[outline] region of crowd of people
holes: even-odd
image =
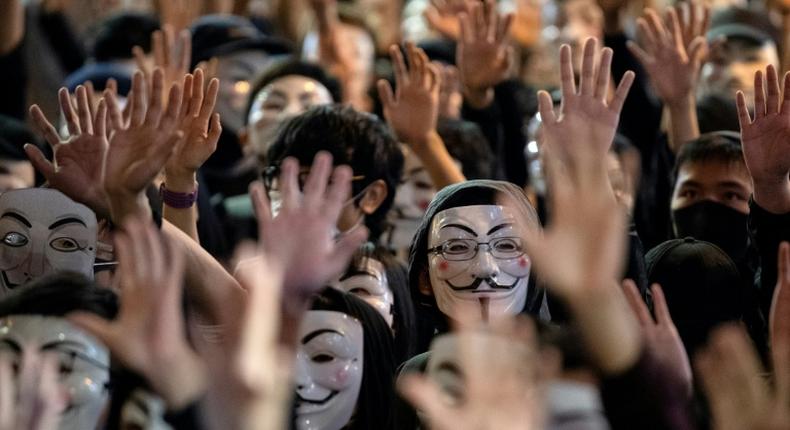
[[[110,0],[1,0],[0,5],[0,430],[184,429],[299,430],[650,430],[790,430],[790,71],[790,2],[781,0]]]

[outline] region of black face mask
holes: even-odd
[[[739,260],[744,257],[749,243],[748,226],[748,215],[722,204],[712,201],[704,200],[684,208],[672,211],[673,228],[677,238],[692,237],[696,239],[712,243],[719,247],[735,261]]]

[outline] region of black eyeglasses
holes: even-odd
[[[264,169],[261,175],[264,187],[268,191],[275,191],[279,190],[279,179],[281,172],[280,165],[270,165]],[[303,189],[310,172],[310,168],[306,167],[300,168],[300,169],[297,179],[300,190]],[[353,182],[365,179],[364,175],[351,176],[351,181]]]
[[[451,239],[446,241],[439,245],[429,249],[428,253],[439,253],[444,258],[449,261],[467,261],[475,258],[481,246],[486,246],[493,257],[499,259],[512,259],[520,256],[524,253],[520,237],[502,237],[493,239],[488,242],[478,242],[473,239]]]

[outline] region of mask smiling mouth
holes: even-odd
[[[322,399],[308,399],[303,397],[298,393],[296,394],[297,402],[297,406],[308,405],[318,405],[318,406],[326,404],[338,394],[338,391],[332,390],[326,397]]]
[[[445,280],[452,290],[459,292],[484,293],[498,292],[509,291],[516,287],[521,278],[516,278],[511,285],[501,285],[491,278],[476,278],[469,286],[457,286],[452,284],[449,280]],[[484,281],[491,288],[489,289],[480,290],[478,289]]]

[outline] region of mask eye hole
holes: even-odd
[[[372,295],[367,289],[360,287],[354,287],[349,290],[349,293],[353,294],[357,296],[368,297]]]
[[[66,237],[60,237],[62,238],[57,238],[50,242],[50,246],[54,249],[58,251],[65,252],[73,252],[77,251],[81,249],[79,245],[76,240]]]
[[[311,358],[313,362],[320,363],[326,363],[330,362],[334,360],[334,357],[328,354],[317,354]]]
[[[20,247],[26,245],[28,242],[28,238],[22,234],[17,232],[8,232],[3,238],[3,244],[13,247]]]

